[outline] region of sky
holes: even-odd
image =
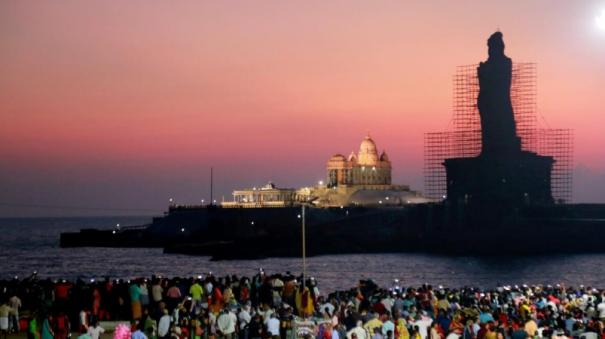
[[[515,61],[538,63],[538,104],[541,126],[574,129],[574,202],[605,202],[605,135],[603,128],[605,81],[605,30],[598,27],[596,18],[605,8],[605,0],[585,1],[542,0],[538,1],[152,1],[133,0],[51,1],[7,0],[0,3],[0,217],[17,217],[163,213],[171,197],[178,203],[196,203],[209,199],[210,166],[214,168],[215,199],[220,200],[237,188],[259,186],[271,180],[281,187],[309,186],[325,178],[325,163],[332,154],[356,152],[363,137],[369,133],[381,151],[385,148],[393,164],[393,181],[423,190],[423,133],[451,128],[453,76],[456,66],[477,63],[487,58],[486,38],[499,28],[504,35],[507,55]]]

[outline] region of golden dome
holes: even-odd
[[[346,161],[346,158],[341,154],[336,154],[332,156],[329,161]]]
[[[361,165],[376,165],[379,159],[377,149],[374,141],[373,141],[368,134],[361,143],[358,158],[358,163]]]

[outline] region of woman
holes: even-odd
[[[45,317],[42,327],[41,335],[41,339],[53,339],[54,337],[54,333],[52,329],[51,322],[52,324],[52,316],[48,315],[50,316]]]
[[[31,319],[28,324],[28,339],[40,339],[40,333],[39,335],[38,325],[37,314],[34,313]]]
[[[397,321],[396,331],[397,335],[396,339],[410,339],[410,334],[408,330],[406,325],[406,321],[402,318],[399,318]]]

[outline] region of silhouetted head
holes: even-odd
[[[504,56],[504,50],[505,46],[503,41],[503,37],[502,33],[498,31],[494,33],[489,37],[488,42],[488,53],[490,58],[495,57],[499,57]]]

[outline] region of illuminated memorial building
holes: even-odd
[[[339,153],[331,157],[327,164],[328,176],[327,187],[330,188],[341,186],[357,186],[362,185],[368,187],[374,187],[380,189],[391,184],[391,164],[385,151],[379,156],[375,142],[367,135],[360,145],[360,149],[357,155],[352,151],[347,159]]]
[[[327,162],[327,180],[319,182],[316,186],[297,189],[287,188],[278,188],[272,182],[260,188],[237,190],[233,192],[234,200],[230,202],[223,202],[222,207],[282,207],[305,203],[309,203],[319,207],[360,206],[382,205],[387,206],[427,202],[420,194],[410,190],[408,185],[392,185],[391,180],[391,163],[385,151],[379,154],[378,150],[374,141],[370,136],[366,136],[362,141],[357,155],[353,151],[347,158],[341,154],[334,154]]]

